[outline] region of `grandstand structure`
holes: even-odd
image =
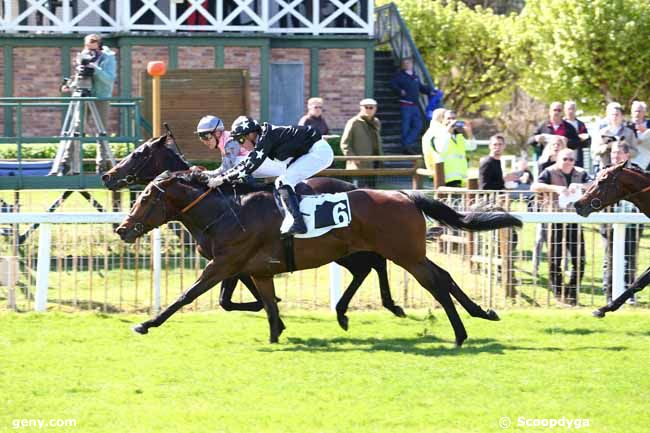
[[[28,1],[4,0],[0,3],[0,78],[4,97],[22,97],[58,96],[61,78],[72,74],[72,59],[82,45],[82,37],[89,33],[102,33],[106,45],[117,52],[119,69],[116,96],[129,97],[142,95],[141,75],[150,60],[166,61],[169,70],[224,68],[246,70],[249,82],[246,90],[249,94],[250,114],[263,120],[288,121],[304,111],[306,99],[317,94],[326,97],[328,122],[335,129],[341,129],[347,119],[357,112],[359,99],[373,95],[374,29],[374,2],[366,0],[188,0],[134,1],[92,0]],[[23,121],[23,134],[55,134],[60,125],[61,110],[46,112],[36,110],[27,114]],[[0,125],[6,137],[15,133],[15,120],[6,107],[0,114]],[[205,111],[219,113],[220,105],[227,105],[215,92],[213,106],[205,107]]]

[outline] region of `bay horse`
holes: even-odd
[[[184,158],[169,129],[167,134],[149,139],[124,158],[101,177],[107,189],[114,190],[133,185],[146,185],[164,171],[182,171],[190,169],[190,165]],[[389,310],[397,317],[406,317],[404,310],[394,302],[390,290],[386,259],[374,252],[358,252],[334,261],[353,273],[353,278],[336,305],[337,321],[344,330],[348,329],[348,319],[346,315],[350,302],[369,273],[374,269],[378,276],[380,293],[383,307]],[[218,301],[225,311],[260,311],[264,306],[253,281],[248,275],[241,274],[223,281]],[[305,185],[299,185],[298,192],[302,194],[309,193],[328,193],[345,192],[357,189],[353,184],[332,178],[312,178],[305,183],[312,190],[306,190]],[[244,284],[255,298],[255,302],[236,303],[231,300],[239,279]]]
[[[223,279],[242,273],[251,275],[262,299],[269,323],[271,343],[277,343],[284,326],[280,318],[275,295],[273,276],[288,270],[279,233],[282,218],[271,191],[259,191],[241,195],[239,204],[220,188],[206,195],[207,187],[188,172],[166,173],[160,175],[146,187],[116,231],[123,241],[130,243],[151,230],[171,220],[181,221],[198,242],[200,253],[211,259],[196,282],[174,302],[155,317],[134,327],[134,331],[145,335],[151,327],[159,327],[177,310],[191,302]],[[454,294],[464,308],[474,316],[496,321],[499,317],[491,310],[486,311],[476,304],[454,283],[449,274],[426,257],[426,224],[425,215],[453,228],[472,231],[482,231],[508,227],[521,227],[521,220],[505,212],[475,212],[465,215],[460,214],[441,202],[417,193],[357,189],[347,193],[352,216],[350,226],[335,229],[320,237],[294,240],[295,268],[299,270],[317,267],[359,251],[373,251],[394,262],[409,272],[443,307],[453,327],[456,345],[460,347],[468,336],[449,294]],[[204,200],[196,201],[203,194]]]
[[[586,217],[593,212],[597,212],[619,201],[624,200],[632,202],[641,212],[650,218],[650,173],[630,165],[625,161],[604,169],[599,172],[596,179],[579,200],[574,203],[575,210],[579,215]],[[628,299],[633,297],[635,293],[644,289],[650,282],[650,266],[620,295],[615,299],[592,313],[596,317],[603,318],[607,312],[617,311]]]

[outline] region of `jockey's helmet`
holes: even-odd
[[[216,130],[223,130],[225,129],[223,121],[218,117],[211,115],[207,115],[202,117],[197,125],[196,134],[207,133],[212,132]]]
[[[250,117],[244,116],[239,116],[233,123],[231,129],[231,137],[235,139],[243,137],[252,132],[257,132],[261,131],[261,127],[258,121]]]

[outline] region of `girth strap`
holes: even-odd
[[[292,272],[296,270],[295,262],[294,247],[294,236],[283,236],[282,239],[284,254],[288,272]]]

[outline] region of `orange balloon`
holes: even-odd
[[[160,61],[150,61],[147,65],[147,70],[148,74],[154,77],[157,76],[161,76],[165,74],[166,72],[166,66],[164,62]]]

